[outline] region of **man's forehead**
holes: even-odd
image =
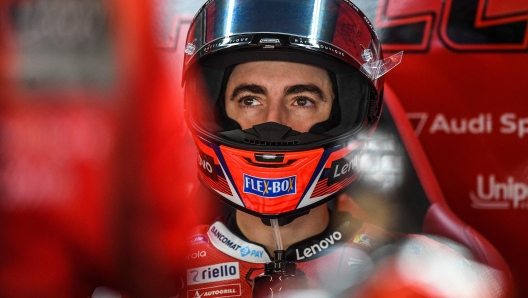
[[[291,85],[296,84],[313,84],[320,85],[330,81],[327,71],[321,68],[305,64],[288,62],[268,61],[257,61],[255,62],[249,62],[237,65],[233,70],[229,78],[229,83],[245,83],[264,84],[268,82]]]
[[[284,61],[252,61],[243,63],[234,66],[234,70],[239,70],[244,69],[242,70],[250,69],[254,70],[281,67],[293,68],[310,69],[323,72],[326,72],[326,70],[320,67],[307,64],[294,62]]]

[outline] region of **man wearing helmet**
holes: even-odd
[[[185,115],[198,149],[200,178],[204,185],[227,203],[239,210],[263,219],[277,218],[286,223],[335,197],[357,178],[358,158],[364,146],[364,141],[373,131],[379,119],[384,74],[400,62],[401,53],[383,60],[378,39],[366,17],[349,1],[335,0],[322,2],[309,0],[279,1],[274,0],[244,1],[207,1],[194,19],[188,34],[184,60]]]
[[[297,262],[298,271],[305,273],[310,287],[331,289],[334,294],[352,286],[357,279],[357,267],[366,262],[366,253],[377,247],[401,237],[354,218],[346,212],[329,211],[325,203],[344,191],[358,176],[359,157],[364,148],[364,141],[373,131],[379,119],[384,74],[401,62],[401,53],[383,60],[379,41],[369,22],[351,1],[285,0],[233,1],[218,0],[207,2],[196,15],[189,30],[184,60],[185,114],[198,150],[199,178],[203,184],[237,211],[210,225],[199,226],[191,234],[191,253],[187,259],[186,294],[200,296],[205,291],[227,291],[250,298],[252,279],[263,271],[263,263],[271,262],[274,249],[284,248],[287,261]],[[281,239],[277,240],[276,232],[274,223],[280,224]]]

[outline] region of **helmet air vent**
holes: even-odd
[[[298,145],[301,143],[298,141],[263,141],[252,139],[244,139],[244,142],[248,144],[262,146],[287,146]]]
[[[285,155],[283,154],[263,153],[255,153],[255,160],[259,162],[283,162],[284,158]]]
[[[265,146],[292,146],[304,144],[316,141],[325,137],[310,133],[301,133],[281,124],[273,122],[268,122],[266,123],[256,125],[249,129],[243,130],[237,129],[219,133],[228,138],[248,145]]]

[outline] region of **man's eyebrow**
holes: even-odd
[[[245,92],[249,92],[257,94],[266,94],[265,90],[262,86],[254,84],[241,84],[234,89],[231,96],[230,95],[230,99],[232,99],[236,97],[241,93]]]
[[[284,91],[285,95],[289,95],[301,93],[306,92],[312,93],[316,95],[324,101],[326,101],[326,99],[323,94],[323,92],[320,88],[315,85],[311,84],[296,84],[298,85],[294,85],[286,87]]]

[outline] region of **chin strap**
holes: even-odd
[[[280,218],[278,218],[278,222],[279,226],[283,226],[288,224],[292,222],[294,220],[302,216],[309,214],[310,210],[307,210],[307,211],[292,215]],[[271,226],[271,220],[267,218],[261,218],[261,220],[264,225]]]

